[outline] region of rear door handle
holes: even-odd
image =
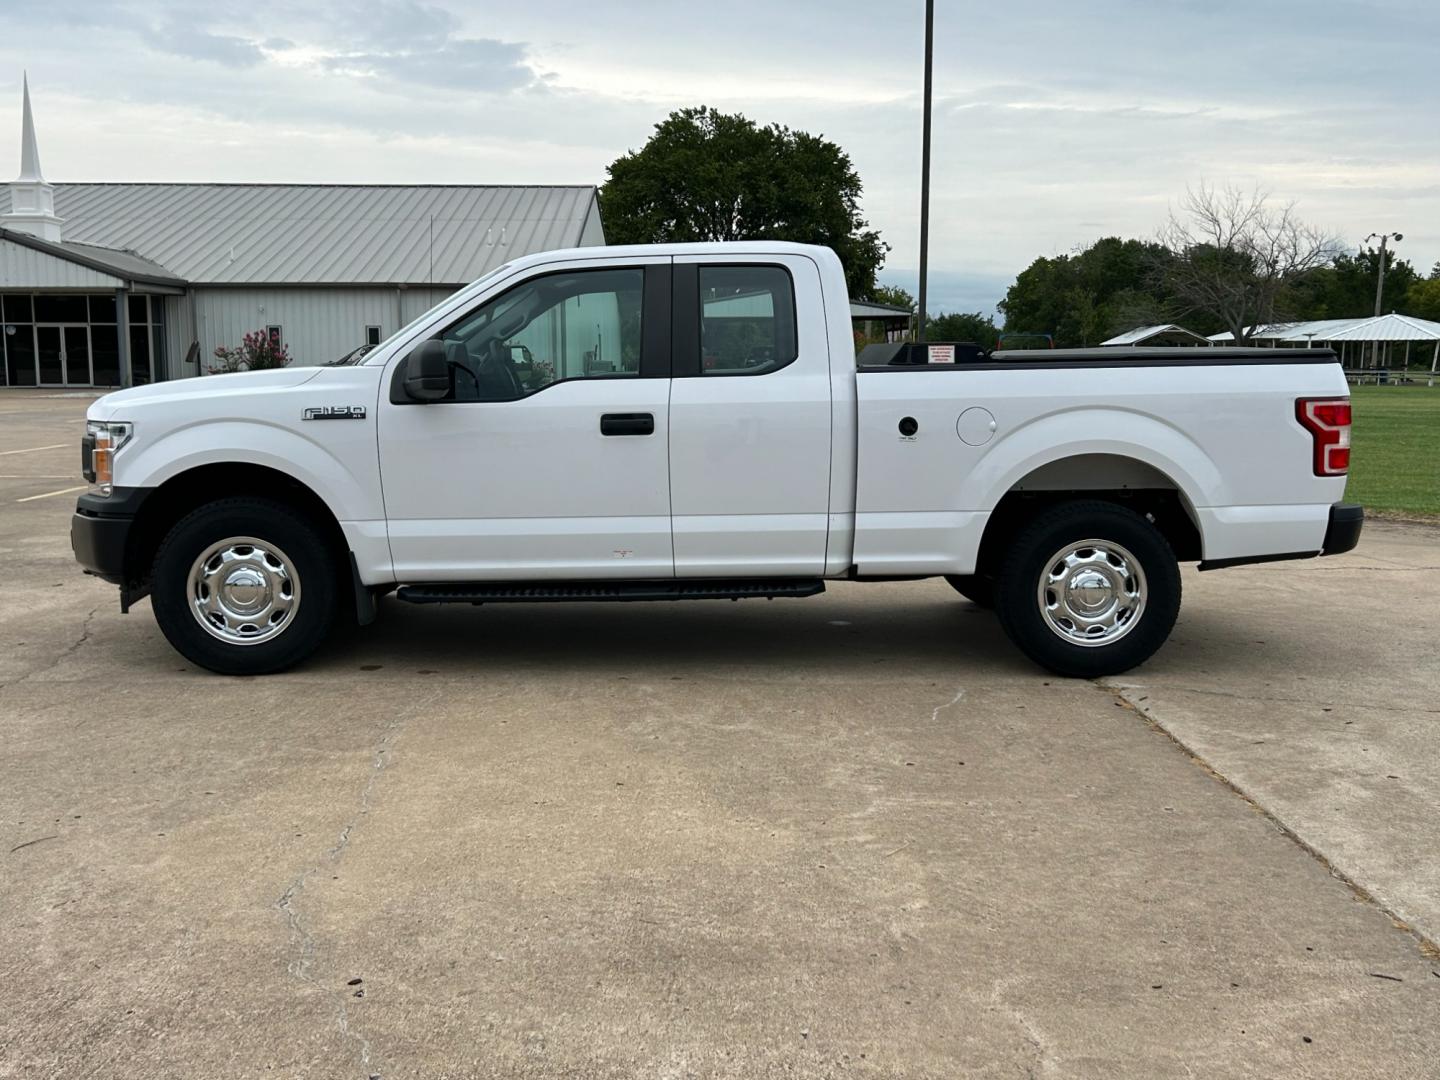
[[[607,436],[643,436],[655,434],[655,423],[653,413],[615,413],[601,415],[600,422],[601,434]]]

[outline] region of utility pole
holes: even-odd
[[[1374,311],[1374,316],[1379,317],[1382,313],[1383,288],[1386,268],[1387,245],[1390,238],[1398,242],[1403,239],[1403,234],[1396,233],[1377,234],[1373,233],[1366,237],[1366,243],[1378,238],[1380,242],[1379,253],[1379,264]],[[1379,368],[1380,343],[1378,339],[1373,343],[1372,358],[1372,367]]]
[[[931,132],[934,0],[926,0],[925,15],[922,162],[920,228],[918,309],[917,341],[923,343],[926,339],[930,163],[931,153]]]

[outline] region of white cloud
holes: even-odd
[[[920,4],[912,11],[855,0],[732,0],[721,15],[658,0],[599,6],[552,0],[515,4],[362,0],[304,4],[273,0],[214,0],[202,6],[137,0],[73,0],[65,4],[6,6],[0,13],[0,172],[14,154],[3,133],[18,132],[19,69],[29,66],[46,168],[53,179],[296,180],[423,182],[602,182],[607,163],[644,143],[652,126],[674,107],[703,103],[828,136],[848,150],[866,185],[865,211],[894,247],[885,279],[913,285],[918,220]],[[938,13],[931,256],[933,293],[941,306],[987,307],[1032,258],[1071,250],[1105,234],[1150,236],[1188,183],[1254,183],[1299,203],[1301,214],[1351,240],[1380,229],[1405,232],[1401,254],[1426,271],[1440,256],[1440,145],[1432,133],[1440,102],[1431,53],[1440,31],[1440,6],[1423,0],[1094,0],[1014,0],[1004,5],[942,4]]]

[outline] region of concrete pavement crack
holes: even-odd
[[[80,636],[73,642],[57,653],[50,662],[11,681],[0,685],[0,690],[11,688],[56,668],[68,657],[74,654],[91,638],[91,625],[101,605],[97,605],[91,608],[82,622]]]
[[[1007,996],[1008,987],[1018,979],[1012,977],[998,980],[991,990],[991,1007],[1006,1014],[1019,1026],[1035,1055],[1035,1066],[1026,1068],[1027,1077],[1046,1076],[1053,1074],[1058,1064],[1046,1038],[1040,1029],[1026,1012],[1010,1002]]]
[[[1392,925],[1410,936],[1418,945],[1423,955],[1432,958],[1440,955],[1440,945],[1412,926],[1397,912],[1384,903],[1369,890],[1336,866],[1326,855],[1303,837],[1273,811],[1223,773],[1177,735],[1155,714],[1154,707],[1131,698],[1131,692],[1145,688],[1121,686],[1096,679],[1093,683],[1097,689],[1114,698],[1116,703],[1135,713],[1151,728],[1168,739],[1187,757],[1264,817],[1273,827],[1321,865],[1330,875],[1350,889],[1353,894],[1388,917]]]
[[[302,981],[323,989],[309,972],[316,950],[316,941],[295,905],[304,891],[309,880],[322,869],[335,866],[344,854],[362,818],[368,815],[378,780],[391,763],[393,747],[405,730],[405,718],[396,716],[387,726],[373,753],[371,765],[354,813],[342,824],[334,844],[325,851],[317,862],[301,871],[279,897],[274,906],[286,917],[292,944],[298,946],[296,955],[287,965],[287,972]],[[352,1028],[348,1008],[348,986],[331,992],[336,1004],[336,1026],[343,1038],[356,1044],[362,1076],[367,1080],[374,1080],[380,1075],[372,1067],[372,1052],[369,1040]]]
[[[1252,695],[1214,689],[1183,686],[1165,687],[1165,693],[1185,693],[1267,704],[1313,705],[1319,707],[1339,707],[1387,712],[1403,712],[1429,714],[1440,714],[1440,709],[1388,704],[1377,702],[1354,702],[1325,698],[1302,698]],[[1105,688],[1118,692],[1123,692],[1129,687],[1108,682]],[[1151,688],[1150,693],[1152,697],[1160,691]]]

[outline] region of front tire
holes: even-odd
[[[311,521],[282,503],[259,498],[238,497],[211,502],[190,513],[173,527],[157,551],[152,574],[152,606],[158,625],[171,645],[191,662],[221,674],[252,675],[278,672],[307,658],[324,641],[333,623],[339,594],[334,560],[321,533]]]
[[[1119,505],[1098,501],[1076,501],[1055,506],[1020,531],[1009,548],[996,584],[997,614],[1007,635],[1030,658],[1055,673],[1069,677],[1092,678],[1123,673],[1150,658],[1168,638],[1178,615],[1181,599],[1181,581],[1176,558],[1165,537],[1149,520]]]

